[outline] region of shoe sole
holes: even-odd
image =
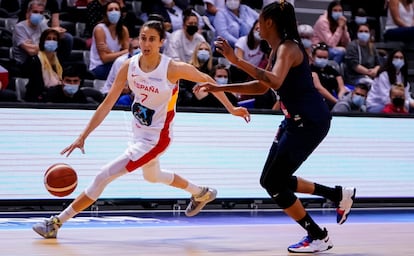
[[[188,217],[192,217],[196,215],[203,209],[205,205],[216,199],[217,191],[218,190],[212,190],[211,194],[213,195],[207,200],[202,202],[199,202],[198,206],[190,213],[185,212],[185,215]]]
[[[46,239],[54,239],[57,237],[49,237],[44,235],[39,231],[35,229],[37,228],[33,227],[32,228],[33,232],[34,231],[42,237]]]
[[[288,249],[289,254],[290,253],[301,254],[305,254],[316,253],[323,252],[329,250],[333,248],[333,246],[328,246],[325,250],[311,251],[294,251],[290,249]]]
[[[356,188],[354,188],[353,191],[353,195],[351,197],[352,202],[348,210],[348,212],[345,212],[341,219],[338,223],[340,225],[341,225],[346,222],[347,219],[349,214],[350,214],[351,209],[355,199],[356,192]]]

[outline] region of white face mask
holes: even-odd
[[[69,84],[64,84],[63,89],[66,93],[70,95],[74,95],[78,90],[79,89],[79,85]]]
[[[237,10],[240,6],[240,0],[227,0],[226,2],[226,6],[231,10]]]

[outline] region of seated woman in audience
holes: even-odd
[[[404,86],[401,84],[393,84],[391,88],[389,94],[389,103],[385,105],[385,106],[382,111],[382,113],[391,114],[407,114],[409,113],[406,107],[405,106],[405,95]]]
[[[358,26],[357,35],[357,39],[353,40],[348,46],[346,50],[345,61],[346,66],[345,73],[345,79],[348,84],[354,85],[362,81],[372,84],[373,80],[377,75],[380,68],[380,58],[378,54],[377,50],[374,44],[371,40],[370,28],[367,24],[363,24]]]
[[[254,23],[258,18],[259,14],[254,10],[250,7],[246,5],[240,4],[240,0],[225,0],[226,7],[223,9],[219,9],[216,14],[214,21],[214,26],[216,30],[216,36],[222,37],[228,41],[233,48],[239,37],[247,35]]]
[[[327,11],[319,17],[313,27],[314,29],[314,35],[312,39],[313,44],[316,44],[320,42],[325,42],[329,47],[329,58],[335,60],[339,64],[341,63],[345,54],[345,50],[349,42],[351,41],[347,26],[347,20],[343,13],[343,8],[340,1],[332,1],[328,6]]]
[[[384,40],[389,41],[393,41],[414,42],[414,7],[413,0],[388,0],[388,10],[384,36]]]
[[[62,67],[56,53],[56,51],[59,45],[58,41],[59,39],[59,32],[54,29],[47,29],[41,33],[39,44],[39,51],[38,55],[31,57],[30,61],[29,80],[28,84],[26,88],[25,100],[29,102],[46,102],[45,96],[49,87],[50,88],[62,84]]]
[[[343,79],[341,75],[333,66],[329,65],[328,55],[329,57],[328,49],[330,48],[324,43],[318,43],[314,48],[312,52],[312,61],[311,65],[312,75],[315,87],[323,97],[329,109],[332,109],[339,99],[341,99],[347,91]]]
[[[200,91],[194,93],[195,97],[193,106],[198,107],[221,108],[224,106],[216,98],[212,93],[206,92],[200,90]],[[224,65],[220,64],[216,64],[213,68],[210,75],[214,78],[218,85],[231,83],[229,81],[230,73],[229,69]],[[233,105],[237,105],[238,99],[234,94],[229,92],[225,92],[227,97]]]
[[[407,109],[414,108],[414,100],[410,96],[410,86],[408,81],[407,60],[406,56],[403,51],[399,49],[396,49],[388,54],[387,60],[383,68],[380,70],[379,75],[374,81],[368,94],[367,101],[367,111],[373,113],[380,113],[386,104],[390,103],[389,92],[393,84],[401,84],[404,86],[405,94],[405,106]]]
[[[206,11],[205,15],[208,17],[211,24],[214,24],[214,19],[216,14],[219,8],[220,9],[225,8],[225,0],[205,0],[203,1],[205,5]]]
[[[213,66],[213,57],[212,50],[208,42],[200,42],[195,48],[189,63],[194,66],[200,71],[207,74],[211,73]],[[193,88],[195,84],[194,82],[185,80],[180,80],[179,85],[180,90],[179,93],[178,106],[193,106],[197,101],[194,97]]]
[[[96,79],[105,80],[107,77],[114,61],[118,57],[128,52],[129,42],[129,34],[127,28],[122,25],[121,17],[120,4],[116,1],[109,1],[109,3],[105,5],[106,12],[102,22],[97,24],[94,28],[90,53],[90,62],[89,69]]]

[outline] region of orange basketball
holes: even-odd
[[[77,185],[77,175],[75,170],[70,166],[66,164],[62,163],[58,163],[49,167],[46,171],[44,175],[44,184],[46,188],[52,195],[60,197],[68,196],[76,189]]]

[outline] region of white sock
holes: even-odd
[[[193,195],[198,195],[202,192],[202,188],[190,182],[188,182],[188,186],[184,189]]]
[[[75,216],[75,215],[79,213],[77,212],[73,209],[72,205],[69,205],[68,207],[57,216],[60,221],[62,224],[71,218]]]

